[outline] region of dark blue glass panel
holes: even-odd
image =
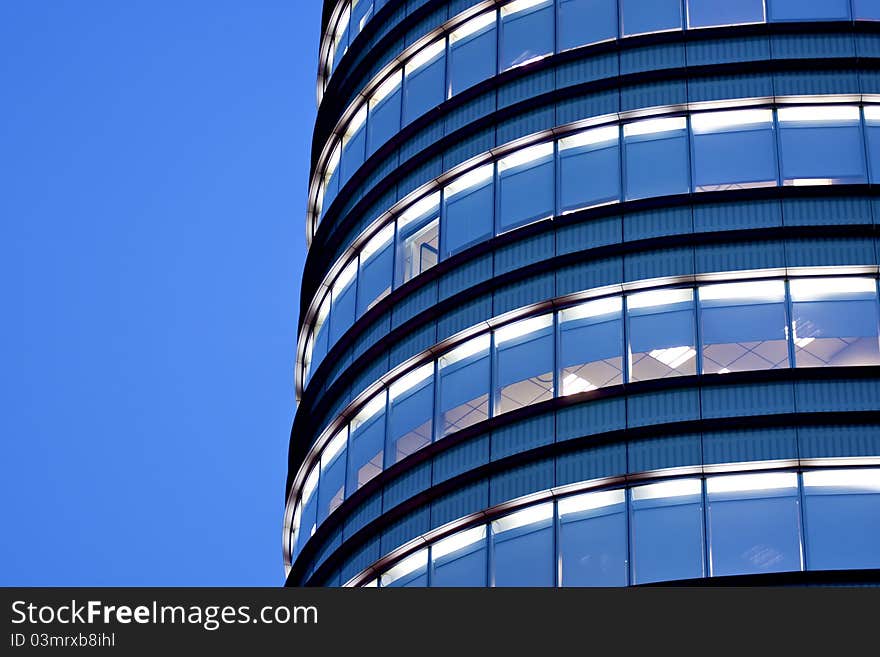
[[[559,504],[560,523],[561,585],[572,587],[627,586],[627,535],[624,496],[623,490],[593,493],[561,500]]]
[[[695,328],[692,291],[688,290],[670,290],[644,293],[628,296],[630,372],[630,381],[636,381],[696,374]]]
[[[865,126],[870,178],[870,182],[877,183],[880,179],[880,109],[873,107],[864,107]]]
[[[731,25],[749,23],[764,22],[764,0],[688,0],[688,25],[692,28],[698,27]]]
[[[553,315],[545,315],[509,325],[496,331],[495,338],[497,357],[497,374],[495,394],[495,415],[551,399],[553,395]]]
[[[685,120],[672,118],[649,121],[624,126],[625,156],[625,182],[626,196],[627,200],[674,194],[687,193],[689,189],[689,171],[688,144]]]
[[[340,177],[339,164],[337,161],[333,166],[335,167],[329,177],[326,181],[324,189],[324,193],[321,205],[321,211],[320,216],[322,219],[338,194],[340,183]]]
[[[494,198],[493,165],[487,165],[476,172],[475,185],[459,190],[459,184],[453,183],[444,190],[444,223],[441,236],[443,241],[443,255],[447,257],[492,236],[494,220]]]
[[[615,126],[608,128],[601,128],[561,139],[559,143],[560,177],[560,208],[563,212],[618,201],[620,196],[619,129]]]
[[[318,522],[318,497],[314,488],[312,492],[305,501],[300,514],[298,530],[296,536],[296,544],[294,548],[294,553],[298,554],[309,539]]]
[[[542,144],[516,153],[499,161],[499,189],[500,201],[499,232],[503,232],[542,218],[550,216],[554,214],[553,155],[553,144]],[[527,158],[526,162],[519,164],[521,160]]]
[[[386,86],[384,83],[380,89],[388,94],[378,101],[370,100],[368,120],[367,155],[368,157],[400,130],[402,93],[400,83],[400,71],[392,75],[392,82],[387,83],[389,87],[394,84],[394,80],[398,81],[392,92],[382,88]]]
[[[445,80],[446,60],[444,42],[440,41],[440,51],[427,62],[412,71],[408,65],[404,82],[404,126],[445,100]],[[433,50],[430,45],[425,50]]]
[[[333,346],[354,322],[355,316],[356,290],[356,263],[345,268],[334,285],[332,292],[332,301],[330,319],[329,346]]]
[[[815,181],[825,184],[829,181],[848,183],[866,182],[864,146],[861,134],[858,109],[853,107],[829,108],[806,108],[779,109],[780,143],[783,181],[787,184]]]
[[[555,585],[553,545],[552,504],[545,504],[527,509],[492,523],[493,531],[493,544],[494,584],[498,587],[520,586],[525,587],[550,587]]]
[[[345,141],[342,151],[340,166],[340,184],[343,185],[349,180],[351,176],[363,163],[365,158],[366,138],[366,127],[365,122],[361,122],[360,126],[351,130]],[[365,120],[365,112],[363,117]]]
[[[439,436],[444,436],[481,421],[488,419],[490,374],[489,341],[488,336],[482,336],[441,357],[439,363]]]
[[[616,38],[618,34],[618,23],[617,2],[613,0],[559,0],[559,18],[558,23],[559,33],[558,42],[560,51],[588,44]]]
[[[633,583],[638,584],[661,581],[704,577],[703,560],[703,516],[701,486],[700,480],[684,480],[633,488],[632,533],[633,559]]]
[[[621,8],[622,31],[624,36],[660,31],[682,29],[681,5],[680,0],[620,0]]]
[[[486,529],[482,527],[472,530],[468,530],[436,544],[432,549],[433,569],[432,587],[485,587],[487,582]]]
[[[363,29],[369,21],[373,13],[373,2],[370,0],[353,0],[350,32],[352,41]]]
[[[398,563],[380,577],[380,586],[392,588],[405,587],[411,588],[427,586],[427,550],[422,550]]]
[[[850,18],[850,8],[848,0],[767,0],[769,8],[769,17],[771,21],[802,20],[846,20]]]
[[[496,12],[493,11],[476,18],[450,33],[450,63],[449,67],[450,81],[450,94],[454,95],[494,75],[497,67],[497,45]]]
[[[346,448],[347,432],[344,430],[333,438],[325,449],[321,459],[321,471],[318,488],[318,524],[328,517],[343,501],[345,490],[346,466]]]
[[[880,20],[880,0],[853,0],[853,6],[854,18],[857,20]]]
[[[433,364],[429,364],[404,377],[390,387],[390,410],[388,444],[386,456],[386,467],[399,461],[430,443],[432,438],[434,390],[433,385]]]
[[[554,42],[554,16],[552,0],[545,0],[539,4],[517,12],[510,9],[519,3],[512,3],[501,8],[501,71],[519,65],[553,52]]]
[[[623,349],[624,343],[622,313],[622,304],[620,296],[588,303],[561,311],[559,316],[560,328],[560,394],[564,396],[622,383]]]
[[[358,316],[362,315],[378,301],[386,296],[391,291],[394,261],[394,248],[393,244],[394,226],[390,225],[382,230],[374,239],[369,242],[362,253],[358,278]]]
[[[352,422],[348,450],[349,455],[348,472],[346,486],[346,495],[349,496],[379,474],[383,468],[383,458],[385,442],[385,394],[383,393],[366,404],[366,410],[362,411]]]
[[[694,161],[694,183],[696,191],[709,191],[761,186],[775,186],[777,179],[776,144],[771,110],[746,110],[740,111],[704,114],[692,117]]]

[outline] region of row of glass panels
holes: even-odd
[[[618,11],[615,0],[561,0],[555,10],[553,0],[517,0],[499,8],[482,14],[421,49],[390,74],[367,101],[361,104],[331,149],[318,194],[316,215],[319,220],[342,186],[369,156],[407,124],[461,91],[502,71],[531,62],[554,52],[617,37]],[[681,29],[685,15],[689,28],[765,21],[764,0],[688,0],[687,7],[680,7],[680,0],[625,0],[621,6],[622,34],[628,34]],[[773,20],[818,19],[848,19],[850,15],[849,0],[816,0],[809,2],[794,0],[775,0],[769,7]],[[880,0],[855,0],[857,17],[880,19]],[[554,47],[554,13],[558,11],[558,46]]]
[[[349,496],[388,467],[433,442],[491,417],[551,399],[626,383],[698,374],[716,374],[797,367],[880,365],[878,288],[875,277],[823,277],[748,281],[653,290],[596,299],[553,312],[515,321],[465,341],[430,362],[405,373],[358,408],[353,419],[330,440],[307,477],[295,510],[298,551],[321,522]]]
[[[787,185],[815,185],[880,182],[880,106],[817,105],[813,106],[733,110],[643,120],[589,129],[557,140],[527,147],[472,170],[412,204],[374,236],[338,275],[319,304],[312,329],[306,343],[303,374],[306,382],[329,350],[360,316],[395,288],[456,253],[496,235],[536,221],[590,207],[628,200],[691,192]]]
[[[753,473],[677,479],[626,488],[578,494],[528,507],[483,525],[456,533],[406,557],[364,586],[400,587],[567,586],[621,586],[696,578],[813,570],[880,569],[880,469],[848,469]]]

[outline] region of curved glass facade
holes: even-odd
[[[627,586],[670,583],[819,582],[843,570],[848,581],[880,582],[880,242],[880,76],[880,2],[873,0],[480,0],[327,0],[325,10],[306,222],[310,249],[303,276],[295,375],[298,406],[291,434],[283,541],[288,584],[328,586]]]

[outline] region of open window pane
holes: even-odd
[[[349,496],[379,474],[383,468],[383,458],[385,442],[385,416],[386,392],[384,391],[368,401],[352,421],[350,427],[348,475],[346,485],[346,495]]]
[[[497,48],[496,11],[489,11],[469,21],[450,33],[449,40],[450,55],[449,76],[449,94],[454,95],[494,75],[497,67]]]
[[[693,291],[674,289],[634,294],[627,298],[629,327],[629,353],[630,381],[638,381],[696,374],[695,328],[694,319]]]
[[[487,581],[486,525],[457,533],[434,544],[431,549],[434,570],[433,571],[432,587],[486,587]]]
[[[494,554],[494,584],[498,587],[518,586],[523,587],[549,587],[555,585],[553,546],[553,503],[545,503],[516,512],[493,522],[492,527]]]
[[[797,475],[793,473],[763,473],[714,477],[707,478],[708,528],[710,544],[711,576],[720,576],[801,570],[801,557]]]
[[[553,142],[525,148],[503,158],[498,161],[500,206],[499,232],[503,232],[546,217],[552,216],[554,212],[554,201]]]
[[[560,525],[559,532],[561,559],[561,585],[572,587],[627,586],[627,534],[625,510],[625,494],[623,490],[593,492],[559,500],[558,509]]]
[[[428,550],[424,549],[402,560],[380,576],[380,587],[427,587]]]
[[[473,339],[445,354],[439,360],[439,393],[440,433],[441,437],[488,419],[489,413],[490,362],[489,353],[490,338],[488,334]]]
[[[564,212],[620,201],[620,169],[619,130],[618,126],[609,126],[585,131],[559,140],[560,184],[560,209]]]
[[[493,233],[494,225],[494,165],[488,164],[473,170],[465,174],[444,189],[444,204],[443,249],[444,257],[448,257],[490,237]]]
[[[803,474],[805,501],[805,526],[808,568],[816,570],[857,569],[880,568],[880,469],[854,469],[807,472]]]
[[[349,328],[353,325],[355,318],[357,259],[355,259],[341,271],[333,285],[330,324],[329,346],[333,346]]]
[[[592,390],[599,388],[623,383],[623,325],[621,296],[589,302],[561,311],[559,315],[560,335],[560,393],[564,396]]]
[[[402,71],[398,69],[384,82],[380,86],[370,99],[369,106],[367,146],[367,156],[369,156],[398,132],[400,128],[401,112],[401,94]]]
[[[342,140],[341,173],[340,184],[347,182],[351,176],[363,163],[365,158],[366,138],[366,125],[367,109],[364,105],[355,115],[349,123]]]
[[[386,457],[386,467],[394,464],[430,443],[432,439],[433,413],[433,362],[420,367],[396,381],[389,387],[390,410],[388,443]]]
[[[436,265],[439,258],[439,227],[440,193],[436,192],[418,201],[398,218],[398,241],[395,274],[395,284],[400,285]]]
[[[767,0],[769,8],[770,21],[825,20],[845,20],[850,19],[849,0]]]
[[[693,137],[695,191],[709,191],[758,187],[775,186],[777,181],[776,146],[772,110],[740,110],[697,114],[691,117]]]
[[[878,305],[875,279],[866,278],[792,279],[790,286],[792,301],[792,337],[795,347],[795,359],[797,367],[813,367],[880,364],[880,348],[878,344]]]
[[[553,52],[554,42],[554,16],[552,0],[515,0],[501,7],[501,71],[531,62]]]
[[[376,303],[390,293],[392,285],[394,258],[393,240],[394,234],[394,225],[390,224],[384,228],[365,245],[360,254],[360,269],[358,279],[358,316],[362,315]]]
[[[789,367],[788,346],[786,335],[785,286],[783,281],[764,281],[749,283],[734,283],[704,286],[699,289],[700,305],[701,337],[703,345],[703,373],[722,373],[783,368]]]
[[[618,33],[618,17],[616,0],[559,0],[558,16],[559,40],[559,50],[562,51],[584,45],[616,38]]]
[[[625,161],[625,187],[627,200],[689,192],[689,165],[686,120],[683,116],[674,118],[650,119],[624,125]]]
[[[783,182],[787,185],[803,185],[861,183],[866,181],[864,149],[860,126],[860,113],[857,106],[825,106],[783,108],[778,111]]]
[[[752,23],[760,23],[765,21],[764,10],[764,0],[688,0],[687,4],[688,26],[691,28],[732,25]]]
[[[676,30],[682,28],[681,4],[679,0],[620,0],[620,6],[623,36],[627,36],[660,31]]]
[[[321,454],[319,487],[318,492],[318,525],[322,522],[343,502],[345,490],[346,468],[346,451],[348,435],[347,427],[340,430],[328,443]]]
[[[445,39],[440,39],[422,49],[405,66],[403,121],[406,125],[445,100],[445,72],[446,68]]]
[[[685,479],[634,487],[632,491],[632,522],[633,584],[639,584],[662,581],[704,577],[703,552],[703,520],[702,485],[700,479]]]
[[[553,395],[553,316],[549,314],[520,321],[503,327],[495,331],[495,345],[497,353],[497,381],[495,393],[496,405],[495,411],[496,415],[539,402],[551,399]]]

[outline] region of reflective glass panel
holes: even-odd
[[[346,471],[346,448],[348,436],[348,428],[343,428],[327,444],[321,454],[320,469],[321,473],[319,482],[318,503],[318,524],[328,517],[342,502],[344,498]]]
[[[493,234],[494,202],[494,165],[488,164],[473,170],[459,178],[444,189],[444,223],[442,234],[444,257],[447,257],[488,238]]]
[[[636,381],[696,374],[695,328],[694,321],[693,291],[675,289],[640,293],[627,296],[629,328],[629,355],[630,381]]]
[[[857,20],[880,20],[880,0],[852,0],[853,6],[854,18]]]
[[[618,23],[617,2],[613,0],[559,0],[558,12],[559,50],[562,51],[583,45],[594,43],[616,38],[618,33]]]
[[[440,436],[442,437],[488,418],[489,414],[489,390],[490,380],[489,335],[483,335],[469,341],[441,356],[438,363],[439,373],[439,390]]]
[[[366,142],[366,125],[367,109],[364,105],[355,115],[349,123],[342,140],[341,173],[341,184],[344,184],[364,161]]]
[[[501,7],[501,71],[531,62],[553,52],[554,42],[554,17],[552,0],[515,0]]]
[[[386,394],[384,391],[367,402],[350,424],[349,458],[346,494],[349,496],[368,482],[382,472],[385,441],[385,414]]]
[[[497,49],[496,11],[491,11],[478,16],[450,33],[449,96],[454,95],[494,75],[496,71]]]
[[[386,458],[386,467],[394,464],[430,443],[432,438],[433,394],[433,362],[420,367],[396,381],[389,387],[390,410],[388,444]]]
[[[590,493],[566,498],[558,502],[560,525],[559,534],[561,557],[561,585],[570,587],[627,586],[627,534],[625,508],[625,495],[623,490]]]
[[[487,582],[486,525],[457,533],[434,544],[431,549],[433,568],[432,587],[485,587]]]
[[[674,118],[650,119],[624,125],[625,161],[625,184],[626,196],[628,200],[689,192],[689,165],[686,120],[683,116]]]
[[[295,511],[294,526],[296,530],[296,535],[294,547],[294,554],[300,553],[304,545],[313,534],[318,524],[318,501],[316,493],[318,481],[318,467],[314,466],[304,482],[300,500]]]
[[[350,6],[346,6],[340,16],[334,34],[331,49],[331,54],[330,63],[331,73],[335,70],[340,60],[347,50],[349,41],[349,26],[351,14],[350,10]]]
[[[880,106],[867,106],[863,108],[865,120],[865,126],[869,167],[870,177],[870,182],[877,183],[880,179]]]
[[[861,134],[859,109],[853,106],[783,107],[778,112],[783,183],[787,185],[821,185],[866,182],[864,146]]]
[[[369,156],[399,131],[401,118],[401,92],[402,70],[397,70],[384,82],[380,86],[370,99],[369,106],[367,146],[367,155]]]
[[[329,346],[335,344],[339,339],[353,324],[355,317],[356,289],[357,258],[343,269],[333,284],[330,324]]]
[[[793,473],[763,473],[712,477],[707,479],[708,527],[710,546],[711,576],[719,576],[801,570],[801,558],[797,475]]]
[[[546,217],[552,216],[554,212],[553,159],[553,143],[549,142],[526,148],[500,159],[498,163],[499,179],[499,232],[503,232]]]
[[[616,125],[588,130],[560,139],[558,143],[560,175],[560,209],[564,212],[620,201],[620,174],[619,129]]]
[[[866,278],[830,278],[826,279],[797,279],[790,282],[792,302],[792,336],[795,347],[795,361],[797,367],[813,367],[880,364],[880,348],[878,344],[878,306],[875,280]]]
[[[311,345],[311,351],[308,358],[306,379],[309,380],[311,375],[317,368],[323,360],[328,350],[330,299],[330,294],[326,294],[318,309],[313,327],[313,337]]]
[[[394,257],[393,241],[394,233],[394,225],[390,224],[384,228],[365,245],[360,254],[360,267],[358,279],[358,316],[362,315],[376,303],[390,293],[393,273]]]
[[[402,560],[380,576],[380,587],[423,587],[427,586],[428,549],[423,549]]]
[[[765,22],[764,0],[687,0],[687,8],[688,26],[692,28]]]
[[[559,318],[560,342],[560,392],[563,396],[623,383],[623,334],[622,301],[620,296],[592,301],[560,311]]]
[[[549,314],[532,318],[510,324],[495,331],[495,345],[497,356],[497,381],[495,393],[495,415],[553,398],[553,316]]]
[[[638,584],[668,580],[699,578],[704,576],[703,557],[703,520],[702,485],[700,479],[685,479],[634,487],[632,491],[632,525],[633,583]]]
[[[880,469],[853,469],[807,472],[803,473],[805,513],[805,528],[807,552],[807,565],[809,569],[820,570],[880,568]]]
[[[320,203],[320,214],[322,218],[337,195],[339,188],[339,165],[341,157],[341,145],[337,143],[332,152],[327,164],[322,185],[322,191]]]
[[[620,0],[620,7],[623,35],[627,36],[651,32],[682,29],[681,5],[680,0]]]
[[[520,586],[525,587],[549,587],[555,585],[553,547],[553,506],[551,502],[530,507],[514,513],[492,522],[494,577],[494,585],[498,587]]]
[[[400,285],[436,265],[439,259],[439,227],[440,193],[436,192],[418,201],[398,218],[397,254],[395,272],[395,284]]]
[[[776,144],[771,110],[739,110],[696,114],[691,117],[694,159],[694,182],[696,191],[709,191],[758,187],[775,186],[777,181]]]
[[[783,281],[762,281],[746,283],[734,283],[704,286],[699,289],[701,333],[703,356],[703,373],[722,373],[783,368],[789,367],[786,333],[785,288]]]
[[[371,17],[373,12],[373,4],[371,0],[353,0],[352,4],[351,23],[350,32],[352,40],[356,36],[361,32]]]
[[[445,72],[446,68],[445,39],[440,39],[422,49],[405,65],[404,94],[404,124],[407,124],[442,102],[445,98]]]
[[[850,18],[849,0],[768,0],[769,16],[771,21],[822,20],[845,20]]]

